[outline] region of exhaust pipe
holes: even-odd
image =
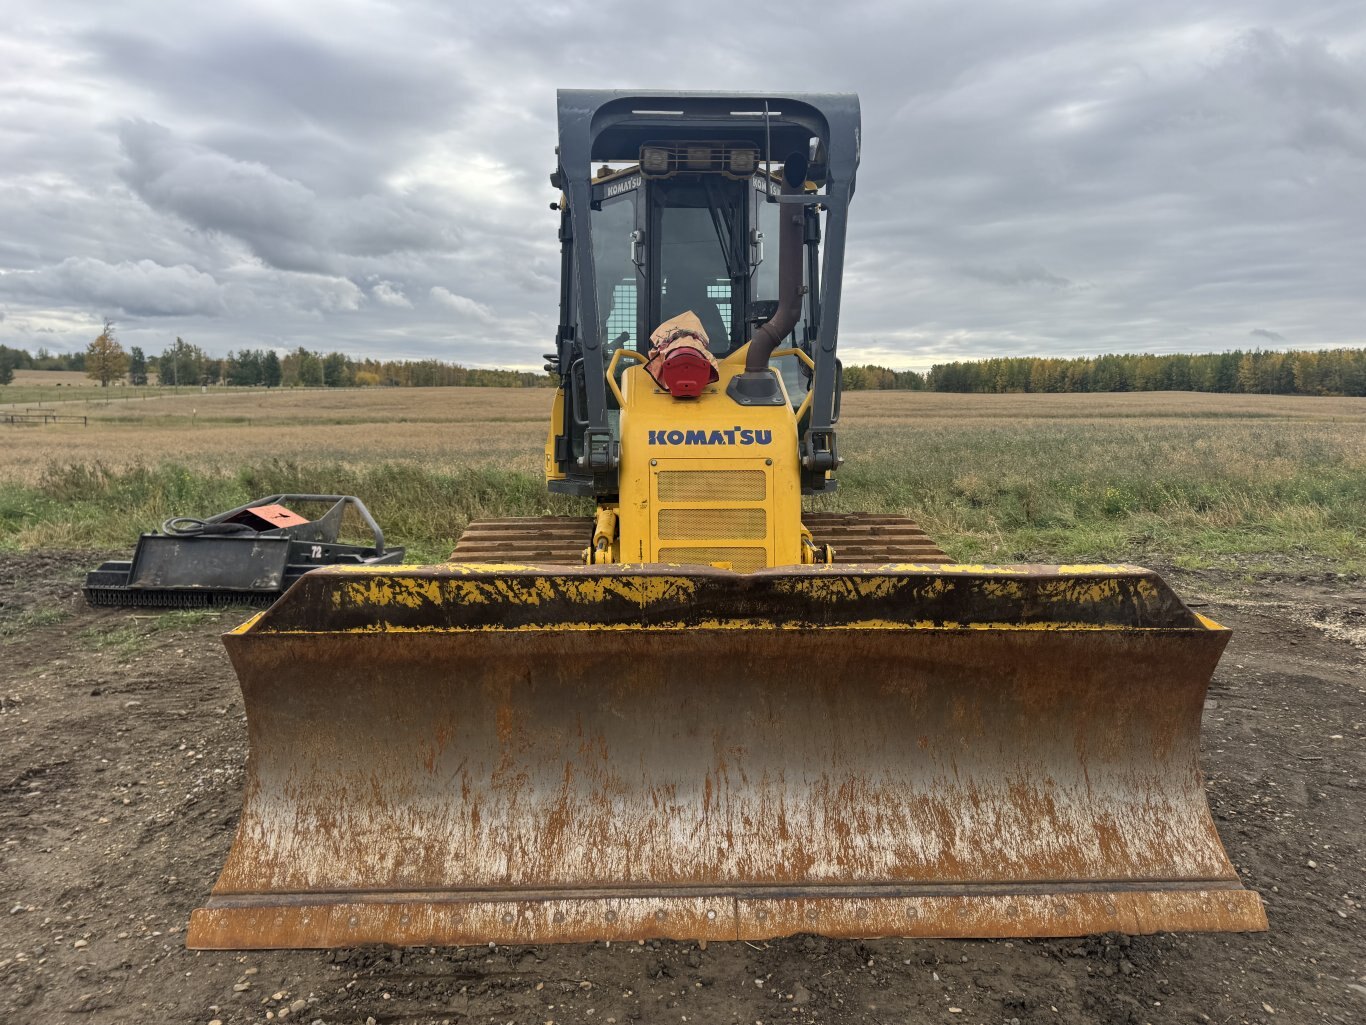
[[[733,399],[744,405],[779,405],[785,401],[768,364],[772,353],[796,326],[801,313],[803,293],[804,212],[800,205],[783,203],[780,207],[779,247],[779,305],[773,316],[757,328],[749,342],[744,371],[733,378],[727,390]],[[784,161],[781,191],[782,196],[801,195],[809,162],[803,154],[793,153]]]
[[[803,292],[802,274],[803,262],[804,215],[801,207],[794,204],[782,204],[779,237],[779,305],[773,317],[759,327],[750,340],[745,369],[747,373],[767,370],[771,354],[796,325],[801,312]],[[807,160],[794,153],[784,164],[781,193],[785,196],[802,194]]]

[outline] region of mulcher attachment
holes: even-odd
[[[88,604],[95,606],[186,608],[239,604],[268,605],[305,573],[321,566],[398,564],[403,561],[404,548],[385,548],[382,531],[358,497],[336,495],[272,495],[204,520],[177,516],[163,523],[163,533],[142,534],[131,560],[106,562],[88,574],[83,590]],[[373,535],[372,546],[338,542],[346,507],[353,507]],[[312,522],[288,508],[288,504],[329,503],[329,510]]]
[[[556,942],[655,938],[753,940],[810,932],[832,936],[1014,937],[1266,928],[1261,899],[1241,886],[1213,825],[1197,760],[1204,693],[1229,632],[1186,608],[1153,572],[1126,566],[829,565],[737,574],[707,567],[463,565],[323,569],[305,576],[281,601],[224,638],[243,690],[250,742],[243,812],[229,858],[206,906],[194,912],[187,941],[193,949]]]

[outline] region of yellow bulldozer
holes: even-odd
[[[544,457],[550,491],[593,499],[597,515],[473,522],[446,565],[333,567],[306,573],[276,604],[224,638],[244,693],[250,744],[242,817],[223,872],[187,934],[191,948],[328,947],[649,939],[752,940],[809,932],[831,936],[1015,937],[1266,928],[1260,897],[1241,886],[1212,822],[1197,758],[1203,698],[1229,631],[1189,609],[1155,573],[1129,565],[955,565],[907,518],[807,511],[837,487],[841,369],[836,355],[847,220],[861,147],[857,96],[570,91],[559,92],[560,323],[548,366],[559,378]]]

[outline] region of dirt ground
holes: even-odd
[[[1265,897],[1272,930],[1261,935],[1168,935],[1029,942],[831,941],[807,935],[770,943],[603,945],[229,954],[188,952],[182,944],[188,913],[208,894],[232,838],[243,780],[245,729],[236,682],[216,636],[242,618],[237,611],[186,615],[86,609],[78,583],[98,553],[0,555],[0,1023],[143,1022],[507,1023],[981,1023],[1358,1023],[1366,1014],[1366,584],[1332,576],[1247,580],[1225,574],[1171,574],[1181,594],[1236,632],[1212,686],[1205,722],[1204,763],[1215,820],[1243,879]]]

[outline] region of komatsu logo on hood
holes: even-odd
[[[648,440],[649,445],[683,446],[688,445],[767,445],[772,442],[772,430],[749,429],[737,426],[731,429],[711,430],[650,430]]]

